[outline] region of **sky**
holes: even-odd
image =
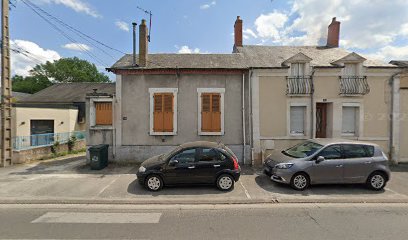
[[[244,45],[325,45],[328,26],[334,16],[341,22],[340,39],[340,47],[356,52],[366,57],[380,59],[384,61],[397,60],[408,60],[408,0],[114,0],[11,0],[15,6],[11,6],[10,21],[11,48],[20,52],[12,52],[12,73],[27,76],[30,69],[37,64],[62,58],[76,56],[94,63],[100,71],[107,73],[105,68],[110,66],[124,54],[120,52],[132,53],[132,22],[140,23],[142,18],[149,20],[149,16],[138,8],[141,8],[152,12],[151,42],[149,44],[149,53],[231,53],[233,46],[233,26],[237,16],[242,16],[244,28]],[[24,3],[29,1],[65,23],[112,48],[120,51],[113,51],[83,37],[77,35],[61,25],[55,19],[45,18],[63,31],[58,31],[38,15]]]

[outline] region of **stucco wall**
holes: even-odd
[[[122,116],[128,119],[122,121],[122,144],[127,146],[132,145],[178,145],[186,142],[202,140],[215,141],[221,141],[227,144],[242,144],[242,75],[185,75],[181,74],[178,79],[173,75],[131,75],[123,76],[122,81]],[[178,129],[177,135],[173,136],[149,136],[149,120],[150,102],[149,88],[178,88],[177,99],[177,105],[178,111],[177,115]],[[224,136],[198,136],[198,97],[197,88],[225,88],[224,103],[224,110],[225,132]]]
[[[408,162],[408,89],[401,89],[400,92],[400,107],[401,111],[400,124],[400,153],[399,151],[400,157],[400,161],[403,162]],[[408,84],[406,87],[408,88]]]
[[[60,133],[78,131],[84,128],[83,124],[77,124],[78,109],[69,109],[47,108],[42,108],[20,107],[15,107],[15,124],[16,128],[15,133],[16,136],[30,136],[30,120],[54,120],[54,133]]]
[[[313,107],[313,113],[311,113],[310,102],[311,100],[309,96],[286,96],[286,80],[287,70],[277,69],[272,69],[268,71],[264,70],[257,70],[253,81],[259,81],[254,86],[258,87],[259,96],[254,95],[252,99],[259,97],[259,104],[258,108],[259,116],[259,136],[253,136],[259,138],[259,151],[266,153],[270,149],[283,149],[293,145],[304,139],[310,138],[310,126],[313,125],[313,134],[315,134],[315,125],[316,103],[320,102],[329,103],[328,108],[328,118],[327,137],[340,138],[348,138],[373,142],[379,144],[388,153],[388,145],[389,131],[390,87],[388,83],[390,76],[397,70],[371,69],[365,69],[363,75],[367,75],[367,80],[370,87],[370,93],[363,96],[343,96],[339,95],[340,84],[339,83],[339,77],[341,74],[341,69],[316,69],[313,79],[315,89]],[[307,107],[307,115],[306,117],[305,136],[291,136],[288,129],[289,119],[289,108],[292,103],[303,104]],[[342,135],[342,108],[344,104],[355,104],[360,107],[360,112],[358,124],[358,137],[350,137]],[[311,116],[313,116],[313,124],[311,124]],[[254,116],[254,121],[257,121],[257,116]],[[261,156],[255,152],[255,156]]]

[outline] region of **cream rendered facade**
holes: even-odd
[[[371,68],[361,67],[360,75],[365,75],[371,92],[364,95],[340,95],[340,85],[339,77],[343,75],[341,67],[329,67],[323,68],[315,67],[314,69],[310,68],[310,72],[313,76],[314,93],[307,95],[286,95],[288,68],[268,69],[252,69],[251,77],[252,87],[252,114],[253,154],[254,164],[259,163],[271,150],[283,150],[303,140],[316,137],[316,126],[317,122],[316,111],[317,104],[322,103],[327,105],[326,132],[326,138],[341,138],[374,142],[378,144],[388,153],[389,149],[390,129],[390,117],[391,92],[390,77],[399,70],[395,68]],[[306,108],[304,120],[304,134],[294,134],[290,132],[290,106],[302,106]],[[358,110],[356,114],[356,131],[353,135],[342,133],[343,121],[343,107],[356,107]],[[404,97],[408,96],[405,92]]]
[[[14,136],[31,136],[31,128],[30,124],[32,120],[54,120],[54,133],[63,133],[77,131],[85,131],[85,123],[77,123],[78,115],[78,109],[70,108],[63,108],[41,107],[22,107],[18,106],[14,108],[15,124],[15,132]]]

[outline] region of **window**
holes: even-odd
[[[342,134],[356,136],[357,131],[357,119],[358,107],[350,106],[343,106],[342,126]]]
[[[362,145],[354,144],[344,144],[343,147],[344,157],[347,158],[361,158],[370,157],[370,151],[369,153],[366,149],[366,146]]]
[[[198,161],[202,163],[211,163],[216,162],[220,160],[220,155],[217,150],[209,148],[204,148],[200,149],[197,150],[199,150],[198,157]]]
[[[201,130],[204,132],[220,132],[221,130],[221,111],[220,107],[221,95],[218,93],[203,93],[201,96],[202,100],[201,109],[201,113],[202,121]]]
[[[193,163],[195,162],[196,149],[194,148],[192,149],[190,149],[184,150],[176,154],[176,155],[172,157],[172,160],[177,160],[178,162],[178,164],[182,164]]]
[[[293,135],[304,135],[305,133],[305,120],[306,110],[306,106],[290,106],[290,134]]]
[[[225,88],[197,88],[198,96],[198,135],[224,135],[224,98]]]
[[[305,74],[305,63],[292,63],[291,66],[291,76],[297,77],[302,76],[306,75]]]
[[[341,153],[341,149],[340,145],[332,145],[334,146],[329,146],[321,151],[318,155],[324,157],[326,159],[341,159],[342,157]]]
[[[154,96],[154,105],[153,110],[154,108],[153,119],[154,117],[153,123],[154,121],[153,128],[154,132],[173,132],[173,118],[174,110],[173,106],[174,106],[173,100],[174,98],[172,93],[155,93]]]
[[[112,125],[112,102],[95,102],[95,124],[98,125]]]
[[[149,135],[177,135],[177,94],[178,88],[149,88],[150,100],[150,113],[149,118],[150,124],[150,128]]]
[[[357,64],[353,63],[345,63],[344,66],[344,71],[343,69],[344,76],[355,76],[359,75],[357,73]]]

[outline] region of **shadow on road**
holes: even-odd
[[[260,187],[266,191],[274,193],[282,194],[295,195],[309,196],[316,195],[354,195],[356,196],[361,195],[365,195],[369,194],[374,195],[381,194],[385,192],[384,190],[380,191],[373,191],[369,189],[363,184],[335,184],[315,185],[309,186],[309,188],[303,191],[297,191],[293,189],[288,185],[274,182],[269,179],[269,177],[264,174],[261,174],[255,178],[255,181],[258,185]]]

